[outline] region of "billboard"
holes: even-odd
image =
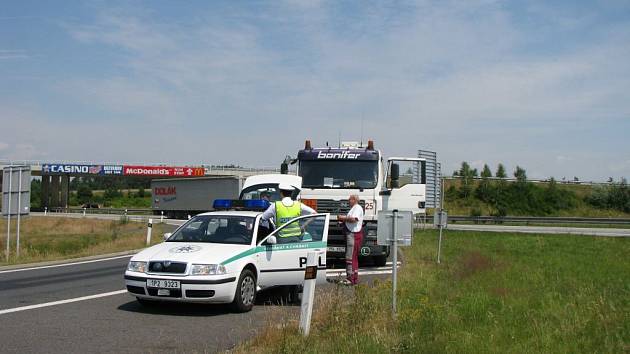
[[[123,165],[98,165],[76,164],[42,164],[42,174],[77,174],[100,175],[123,175]]]
[[[160,177],[195,177],[204,176],[205,172],[204,168],[198,167],[183,167],[161,166],[150,166],[128,165],[123,165],[123,174],[126,176],[137,176]]]
[[[112,175],[123,176],[164,177],[198,177],[206,175],[204,167],[185,167],[163,166],[122,165],[99,165],[77,164],[42,164],[42,174],[62,174],[85,175],[114,176]]]

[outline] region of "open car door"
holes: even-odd
[[[260,271],[258,283],[261,287],[265,287],[281,285],[300,285],[304,283],[304,274],[308,252],[314,251],[319,253],[317,278],[318,282],[326,282],[326,251],[330,214],[325,213],[302,216],[293,219],[264,238],[257,246],[261,251],[257,252],[257,265]]]

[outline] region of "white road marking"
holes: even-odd
[[[126,288],[125,290],[121,290],[104,293],[86,296],[76,298],[68,299],[39,304],[19,307],[2,310],[0,310],[0,315],[17,312],[40,308],[59,305],[93,299],[122,294],[127,292]]]
[[[128,255],[118,256],[113,257],[97,259],[93,260],[84,261],[69,263],[65,263],[53,265],[35,267],[25,268],[14,269],[10,270],[0,271],[0,274],[7,273],[19,272],[33,270],[52,268],[69,266],[85,264],[91,263],[100,262],[111,260],[125,258],[129,258],[133,256],[132,254]]]

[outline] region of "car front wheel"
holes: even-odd
[[[256,296],[256,278],[251,270],[247,269],[244,269],[239,277],[234,300],[232,304],[235,311],[240,312],[247,312],[251,310],[254,304]]]

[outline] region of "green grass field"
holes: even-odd
[[[6,243],[6,219],[0,220],[0,230],[4,231],[0,240],[0,266],[5,265],[18,264],[65,259],[104,254],[141,248],[145,247],[147,227],[145,223],[135,222],[125,222],[121,220],[101,220],[86,218],[38,217],[31,216],[22,219],[20,238],[21,246],[20,259],[16,258],[15,251],[15,232],[16,228],[15,220],[12,221],[11,244],[11,254],[8,264],[5,257]],[[153,243],[162,242],[162,233],[172,231],[173,226],[162,224],[154,224],[152,239]]]
[[[435,230],[417,233],[412,247],[403,249],[405,263],[400,273],[399,294],[399,316],[395,321],[390,318],[391,285],[389,281],[378,282],[371,286],[358,286],[352,296],[342,289],[319,297],[310,338],[304,339],[297,331],[294,320],[279,328],[276,322],[255,340],[240,348],[239,352],[320,353],[388,353],[392,352],[429,353],[626,353],[630,351],[630,240],[623,238],[604,238],[558,235],[528,235],[504,233],[445,232],[442,265],[435,262],[437,238]]]

